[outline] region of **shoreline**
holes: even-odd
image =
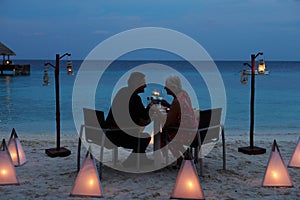
[[[38,131],[33,131],[29,132],[27,131],[23,131],[17,128],[15,128],[17,134],[21,136],[25,136],[25,138],[31,137],[35,138],[40,136],[41,138],[46,137],[52,137],[53,135],[53,139],[56,139],[56,130],[50,131],[52,132],[46,131],[42,131],[44,132]],[[300,136],[300,132],[296,131],[295,132],[285,131],[280,131],[276,132],[254,132],[254,138],[259,137],[272,137],[277,138],[277,137],[281,138],[287,136]],[[227,131],[225,126],[225,138],[228,137],[235,137],[240,139],[244,138],[245,139],[249,139],[249,130],[245,131],[238,132],[238,131]],[[68,130],[66,131],[62,129],[61,130],[61,139],[65,138],[63,137],[70,138],[70,136],[78,137],[79,133],[77,133],[76,129],[72,130]],[[4,137],[8,139],[11,133],[12,129],[10,130],[1,130],[0,135],[2,138]],[[144,129],[146,132],[151,133],[151,126],[148,126],[150,127]]]

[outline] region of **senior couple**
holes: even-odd
[[[145,156],[145,151],[152,137],[147,133],[143,132],[144,127],[148,125],[151,121],[150,113],[156,112],[163,122],[164,120],[165,122],[162,129],[161,140],[161,149],[169,142],[173,140],[177,133],[177,129],[172,131],[168,130],[169,127],[175,127],[196,128],[198,123],[194,114],[189,96],[186,91],[182,89],[180,78],[177,76],[171,76],[166,79],[165,84],[165,89],[168,95],[172,95],[173,99],[171,104],[164,100],[162,100],[161,104],[170,109],[166,116],[160,113],[159,109],[151,103],[144,107],[141,98],[138,94],[143,93],[146,86],[146,78],[144,74],[139,72],[132,72],[128,80],[128,86],[120,89],[115,96],[108,115],[106,119],[107,128],[112,129],[121,129],[118,131],[106,132],[107,138],[118,147],[123,147],[128,149],[132,149],[132,153],[124,163],[129,163],[133,161],[134,153],[141,153],[143,164],[149,164],[153,162]],[[185,150],[182,145],[176,145],[169,149],[177,159],[177,165],[179,165],[183,154]]]

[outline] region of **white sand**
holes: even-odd
[[[220,143],[212,150],[204,160],[204,176],[200,177],[201,183],[206,199],[300,199],[300,169],[288,168],[289,173],[294,184],[294,188],[262,188],[261,184],[274,139],[276,139],[283,159],[287,165],[292,155],[298,140],[299,134],[291,134],[261,135],[255,136],[255,146],[267,148],[267,154],[250,156],[238,152],[238,147],[249,146],[248,135],[233,136],[226,134],[227,167],[226,171],[222,170],[222,151]],[[45,149],[55,147],[54,136],[50,135],[48,137],[33,135],[27,135],[18,133],[27,157],[28,161],[25,165],[15,168],[20,181],[20,185],[4,186],[0,186],[0,199],[81,199],[77,197],[69,197],[76,175],[77,135],[63,135],[61,146],[65,146],[72,151],[71,156],[64,158],[51,158],[45,155]],[[178,170],[170,168],[165,168],[154,172],[142,174],[132,174],[118,171],[108,167],[104,167],[101,183],[104,191],[105,199],[169,199],[177,176]]]

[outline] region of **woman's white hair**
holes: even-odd
[[[180,92],[182,90],[182,86],[181,81],[179,77],[175,75],[171,76],[170,76],[166,79],[165,83],[166,87],[170,89],[170,90],[176,94]]]

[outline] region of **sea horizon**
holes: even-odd
[[[184,61],[186,60],[178,59],[155,59],[136,59],[134,58],[130,59],[126,58],[122,59],[123,58],[117,60],[120,61]],[[46,58],[14,58],[10,60],[14,61],[12,62],[17,61],[18,65],[20,61],[34,61],[32,60],[41,61],[55,61],[55,56],[52,56],[54,57],[50,59]],[[205,60],[205,61],[224,62],[251,62],[251,58],[249,56],[249,59],[244,59],[246,60],[240,59],[217,59]],[[295,60],[271,59],[263,59],[267,62],[300,62],[300,58],[299,60]],[[86,59],[77,59],[79,58],[74,59],[70,58],[69,60],[76,61],[83,61]],[[108,60],[97,60],[100,61],[114,61],[112,60],[106,59]],[[188,60],[191,61],[203,61],[201,60]],[[256,63],[258,60],[260,59],[256,59]],[[63,61],[62,59],[61,61]]]

